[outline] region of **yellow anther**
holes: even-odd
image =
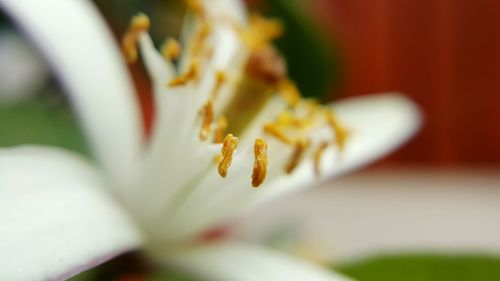
[[[215,84],[211,94],[211,99],[214,100],[217,96],[217,94],[220,89],[227,79],[226,73],[223,71],[217,71],[215,75]]]
[[[304,139],[299,139],[295,144],[295,148],[289,161],[285,168],[285,172],[288,174],[292,173],[298,165],[302,159],[309,145],[308,141]]]
[[[168,83],[168,86],[171,87],[183,86],[184,85],[188,82],[194,80],[195,82],[198,78],[199,74],[199,65],[195,60],[190,66],[187,72],[175,78]]]
[[[138,55],[137,45],[139,37],[141,33],[149,30],[150,25],[150,21],[148,17],[143,13],[139,13],[131,19],[128,29],[122,39],[122,50],[126,59],[127,63],[134,63],[137,61]]]
[[[226,132],[228,126],[228,122],[227,118],[223,115],[217,120],[217,126],[215,130],[214,139],[215,143],[219,143],[223,142],[225,132]]]
[[[254,163],[252,177],[252,187],[259,187],[264,181],[266,177],[267,173],[268,160],[267,155],[267,143],[263,140],[257,137],[254,144]]]
[[[207,38],[211,31],[211,28],[209,24],[205,22],[202,22],[197,33],[194,36],[191,42],[190,48],[191,54],[194,58],[200,55],[206,45],[205,42]]]
[[[278,90],[279,92],[282,96],[289,106],[295,106],[300,101],[301,97],[299,90],[293,82],[287,79],[283,79],[278,85]]]
[[[249,76],[265,83],[274,87],[278,85],[281,81],[286,79],[287,75],[287,71],[286,62],[277,49],[270,45],[264,47],[251,52],[245,67],[245,74]]]
[[[294,142],[291,138],[286,135],[283,131],[274,124],[272,123],[265,123],[263,127],[264,132],[276,138],[282,142],[286,144],[293,144]]]
[[[186,0],[185,2],[188,8],[190,8],[196,15],[200,16],[204,16],[205,14],[205,10],[203,5],[200,0]]]
[[[280,20],[276,19],[269,19],[262,16],[254,13],[254,14],[250,15],[250,26],[260,33],[266,40],[271,40],[275,39],[279,37],[283,34],[284,30],[283,24]]]
[[[180,55],[181,51],[181,47],[179,42],[176,40],[172,38],[167,38],[167,39],[163,45],[161,52],[165,59],[169,60],[173,60],[177,59]]]
[[[326,142],[322,142],[318,148],[314,151],[313,157],[314,165],[314,169],[316,176],[319,176],[321,172],[320,166],[321,162],[321,159],[324,153],[324,152],[329,145],[329,143],[325,141]]]
[[[284,111],[279,114],[277,119],[276,122],[280,127],[284,127],[286,128],[288,127],[300,129],[307,128],[312,122],[313,121],[306,119],[308,118],[301,118],[294,116],[288,112]]]
[[[227,173],[232,161],[233,154],[237,147],[239,142],[238,138],[233,136],[232,134],[229,134],[224,138],[222,147],[221,152],[222,159],[220,161],[218,167],[218,172],[222,178],[227,177]]]
[[[326,117],[328,124],[333,132],[335,136],[335,142],[340,151],[342,151],[345,149],[345,145],[348,137],[348,133],[347,129],[343,127],[343,125],[339,122],[334,114],[331,110],[327,110],[326,113]]]
[[[202,115],[202,127],[200,131],[199,136],[200,140],[203,141],[207,140],[208,137],[211,129],[211,125],[213,121],[214,115],[213,106],[212,101],[208,101],[203,107],[201,111]]]
[[[244,44],[253,50],[258,50],[267,46],[273,40],[281,36],[284,30],[283,25],[279,20],[275,19],[267,19],[262,16],[257,14],[252,14],[249,19],[249,24],[247,28],[242,27],[236,24],[234,24],[236,32],[239,34]]]

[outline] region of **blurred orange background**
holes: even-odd
[[[423,130],[411,143],[390,158],[388,162],[418,162],[442,166],[471,165],[500,165],[500,112],[498,108],[500,101],[500,0],[419,0],[316,0],[311,2],[314,13],[331,38],[340,45],[344,62],[344,83],[341,87],[342,94],[349,96],[382,91],[402,91],[415,100],[424,110],[426,121]]]
[[[500,109],[500,61],[500,1],[496,0],[301,0],[305,9],[323,30],[332,45],[332,52],[340,51],[342,63],[340,84],[331,96],[351,96],[390,91],[401,91],[420,105],[425,117],[424,127],[415,139],[381,164],[399,163],[420,164],[443,167],[466,166],[500,166]],[[133,70],[138,88],[148,89],[146,76]],[[258,9],[269,0],[246,0],[247,4]],[[150,113],[151,101],[146,99],[144,105]]]

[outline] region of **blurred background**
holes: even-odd
[[[426,117],[425,125],[419,135],[397,153],[384,162],[389,163],[421,164],[440,167],[475,166],[498,166],[500,162],[500,127],[497,123],[500,118],[500,112],[497,108],[500,100],[500,31],[497,27],[500,23],[500,2],[493,0],[462,1],[368,0],[303,0],[283,1],[247,0],[248,6],[268,16],[279,17],[285,24],[287,34],[276,43],[288,60],[290,74],[298,83],[304,95],[313,96],[325,101],[351,96],[390,91],[401,91],[420,105]],[[12,29],[5,16],[2,15],[0,55],[2,100],[15,95],[22,97],[55,82],[43,63]],[[153,20],[152,33],[158,44],[167,36],[177,36],[181,24],[184,6],[179,0],[139,0],[111,1],[95,0],[118,37],[125,31],[130,16],[141,10],[148,13]],[[132,69],[139,90],[143,93],[144,106],[148,107],[148,79],[142,69]]]
[[[340,269],[362,280],[500,280],[500,263],[496,257],[500,248],[500,52],[500,0],[247,0],[248,7],[265,15],[282,19],[287,33],[276,43],[287,59],[290,73],[304,94],[326,102],[346,97],[389,91],[403,92],[420,106],[425,116],[425,123],[419,134],[400,150],[361,172],[326,184],[321,188],[300,196],[282,200],[264,208],[255,217],[247,219],[234,231],[234,235],[271,243],[314,259],[347,264]],[[87,150],[80,132],[54,77],[36,51],[9,22],[3,14],[0,18],[0,145],[5,146],[28,142],[54,144],[83,152]],[[151,32],[155,41],[160,44],[166,36],[177,36],[181,24],[184,8],[182,1],[166,0],[94,0],[118,38],[125,30],[131,16],[141,10],[151,17],[153,23]],[[146,124],[151,125],[152,110],[149,81],[141,64],[130,68],[141,99]],[[409,271],[415,272],[412,277],[400,277]]]

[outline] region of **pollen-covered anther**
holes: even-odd
[[[266,177],[267,173],[268,160],[267,155],[267,143],[263,140],[257,137],[254,144],[254,163],[252,177],[252,187],[259,187],[264,181]]]
[[[302,129],[306,128],[311,125],[312,121],[313,120],[309,120],[309,118],[301,118],[294,116],[286,111],[284,111],[279,114],[277,119],[276,121],[279,126],[284,127],[289,127],[298,129]]]
[[[141,33],[149,30],[150,26],[150,21],[148,17],[143,13],[139,13],[132,18],[130,23],[128,29],[122,39],[122,50],[126,59],[127,63],[135,63],[138,58],[138,52],[137,45],[139,37]]]
[[[271,41],[279,37],[283,34],[284,30],[283,24],[280,20],[276,19],[268,19],[258,14],[252,14],[249,19],[249,25],[246,29],[236,24],[234,25],[237,32],[239,33],[242,40],[250,49],[257,50],[261,49],[265,47],[271,43]]]
[[[217,93],[218,93],[220,89],[227,80],[227,76],[225,72],[223,71],[217,71],[215,75],[215,84],[212,91],[211,95],[211,99],[213,100],[217,97]]]
[[[345,146],[348,138],[348,132],[346,128],[340,123],[334,114],[331,110],[327,110],[329,111],[326,111],[326,117],[328,124],[332,131],[335,136],[335,143],[339,149],[341,151],[345,150]]]
[[[282,131],[276,124],[270,123],[265,123],[263,126],[263,128],[264,132],[274,137],[282,142],[286,144],[294,144],[294,140],[293,140]]]
[[[197,32],[194,36],[191,41],[190,46],[191,55],[196,58],[197,57],[201,54],[204,49],[205,45],[206,46],[205,42],[209,35],[211,31],[211,29],[210,25],[206,22],[202,22]]]
[[[199,73],[199,65],[195,60],[190,66],[187,72],[175,78],[168,83],[168,87],[173,87],[182,86],[186,84],[190,81],[195,81],[198,79]]]
[[[316,176],[319,176],[321,172],[321,159],[326,149],[328,148],[329,144],[327,141],[323,142],[319,145],[314,152],[313,156],[314,170]]]
[[[175,60],[180,56],[181,52],[181,48],[180,43],[176,40],[172,38],[168,38],[165,42],[162,47],[161,52],[164,58],[168,60]]]
[[[288,105],[293,107],[294,106],[298,104],[298,103],[301,99],[301,95],[295,83],[287,79],[283,79],[278,85],[278,90],[281,95]]]
[[[275,39],[283,35],[284,29],[282,22],[278,19],[272,18],[266,18],[261,15],[255,13],[250,16],[250,25],[254,28],[258,30],[266,39],[271,40]]]
[[[299,139],[295,144],[294,150],[290,159],[285,168],[285,172],[288,174],[292,173],[298,165],[303,158],[307,149],[309,145],[309,141],[305,139]]]
[[[196,15],[204,17],[205,15],[205,9],[203,5],[200,0],[185,0],[185,2],[188,8],[192,10]]]
[[[245,72],[251,77],[267,83],[268,85],[277,86],[281,81],[286,80],[287,74],[287,70],[286,63],[284,59],[275,48],[269,45],[264,48],[258,50],[254,50],[250,55],[247,63],[245,67]]]
[[[224,138],[224,136],[229,124],[227,119],[226,116],[223,115],[218,118],[214,135],[214,142],[217,143],[222,143]]]
[[[202,116],[202,126],[199,134],[199,138],[202,142],[203,141],[207,140],[211,130],[211,125],[213,121],[214,117],[213,105],[212,101],[208,101],[202,108],[201,112]]]
[[[227,175],[229,167],[231,166],[232,160],[233,155],[237,147],[239,142],[238,138],[233,136],[232,134],[228,134],[224,139],[221,151],[221,159],[218,166],[218,172],[221,177],[225,178]]]

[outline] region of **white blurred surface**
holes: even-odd
[[[390,169],[385,168],[358,173],[331,181],[327,185],[272,202],[254,213],[236,229],[236,234],[254,240],[262,240],[274,230],[287,225],[297,227],[287,248],[318,259],[334,260],[340,262],[389,251],[418,251],[423,250],[455,252],[489,252],[500,253],[500,170],[486,169],[458,169],[450,170],[410,169],[406,168]]]
[[[41,58],[33,50],[26,40],[22,38],[17,34],[12,31],[4,30],[0,30],[0,104],[9,104],[22,101],[35,95],[45,83],[48,77],[48,72]]]

